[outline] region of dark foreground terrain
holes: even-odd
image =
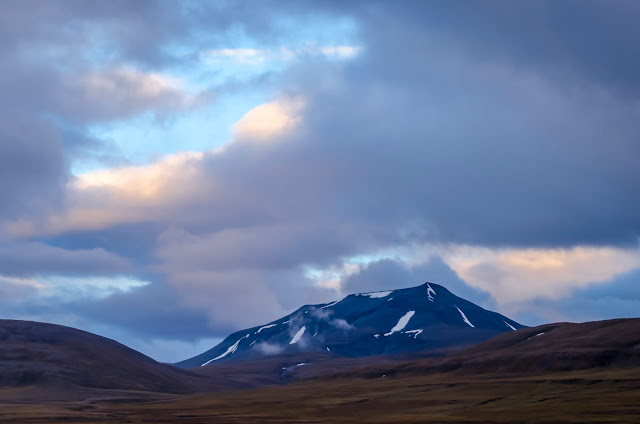
[[[66,400],[47,398],[48,391],[37,385],[19,385],[0,389],[0,422],[15,423],[67,422],[80,423],[115,422],[148,423],[440,423],[452,422],[473,423],[640,423],[640,319],[606,321],[582,324],[553,324],[504,334],[471,349],[442,358],[405,359],[379,358],[369,362],[337,362],[329,358],[315,358],[316,362],[296,367],[289,372],[292,384],[278,386],[276,367],[273,361],[261,368],[260,363],[251,364],[252,373],[264,373],[268,387],[240,390],[231,386],[218,392],[182,395],[142,391],[74,388],[75,393]],[[231,371],[222,378],[233,377]]]
[[[168,397],[163,395],[124,393],[103,393],[80,402],[0,402],[0,422],[15,423],[67,422],[80,423],[116,422],[145,423],[418,423],[462,422],[467,423],[604,423],[625,423],[640,422],[640,371],[635,370],[594,370],[550,373],[536,376],[511,376],[503,378],[489,375],[468,377],[450,373],[411,377],[382,377],[375,379],[342,378],[329,381],[299,382],[286,386],[219,394],[207,394]],[[0,397],[7,398],[5,390]]]

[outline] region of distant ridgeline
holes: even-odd
[[[386,354],[394,354],[450,348],[462,348],[488,339],[500,333],[516,330],[524,326],[500,314],[489,311],[455,295],[441,285],[426,283],[420,286],[411,288],[349,295],[340,300],[325,304],[303,306],[291,314],[270,323],[231,334],[221,343],[204,353],[176,364],[183,368],[192,368],[225,361],[234,361],[301,352],[329,352],[337,356],[355,357]]]

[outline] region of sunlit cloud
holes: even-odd
[[[125,222],[146,222],[158,217],[159,210],[155,208],[179,203],[180,199],[188,198],[198,186],[191,184],[198,173],[198,164],[203,158],[203,153],[193,152],[183,152],[167,156],[152,164],[101,170],[79,175],[68,185],[69,209],[61,214],[54,214],[39,222],[20,220],[12,221],[5,224],[6,231],[14,237],[27,237],[37,234],[55,234],[67,231],[82,230],[94,230]]]
[[[322,269],[314,267],[308,267],[305,272],[305,276],[312,281],[318,287],[335,291],[337,295],[342,295],[342,285],[344,280],[360,271],[364,265],[360,263],[350,262],[345,262],[338,266],[332,266]]]
[[[160,196],[167,193],[170,181],[175,181],[175,178],[187,178],[195,172],[194,165],[204,157],[203,153],[195,152],[181,152],[176,154],[169,155],[152,164],[144,166],[134,166],[97,171],[79,175],[73,185],[73,189],[81,191],[95,189],[107,188],[118,194],[119,200],[136,201],[154,201]]]
[[[113,276],[87,276],[79,277],[57,276],[45,276],[37,278],[43,283],[44,287],[40,292],[40,296],[45,297],[53,297],[68,301],[76,299],[96,299],[105,298],[115,293],[124,292],[150,284],[150,282],[134,277],[122,275],[117,275]]]
[[[304,107],[305,103],[302,98],[284,98],[257,106],[245,114],[233,127],[234,136],[238,139],[243,139],[262,140],[271,138],[288,130],[301,122],[301,113]]]
[[[121,275],[107,276],[87,276],[77,277],[54,275],[44,275],[27,278],[18,278],[0,274],[0,293],[4,293],[4,300],[10,299],[14,301],[27,298],[34,300],[41,299],[55,299],[59,301],[70,301],[78,299],[96,299],[105,298],[117,292],[126,292],[132,289],[150,284],[151,283],[134,277]]]
[[[13,277],[0,274],[0,287],[2,287],[6,290],[7,287],[18,288],[43,289],[48,286],[34,278],[29,278]]]
[[[191,200],[198,198],[199,194],[208,188],[214,190],[217,182],[202,173],[204,159],[224,155],[229,147],[239,143],[254,143],[268,140],[273,141],[293,130],[301,123],[305,102],[301,97],[291,98],[284,97],[255,107],[245,114],[233,127],[233,138],[223,145],[205,152],[184,152],[168,155],[148,165],[137,165],[99,170],[78,175],[67,185],[68,209],[63,213],[53,214],[40,221],[32,221],[20,219],[4,223],[5,230],[14,237],[19,238],[81,230],[96,230],[123,223],[150,222],[165,218]]]
[[[584,246],[567,249],[494,249],[484,247],[456,246],[443,250],[443,256],[447,262],[469,284],[489,291],[498,302],[503,304],[541,298],[557,299],[569,295],[572,290],[592,284],[606,282],[617,276],[640,266],[640,250],[611,247],[592,247]]]

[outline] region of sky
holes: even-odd
[[[83,329],[118,340],[160,361],[179,361],[210,348],[231,332],[275,320],[303,305],[327,302],[355,292],[411,287],[428,281],[448,287],[453,293],[530,326],[553,321],[581,321],[640,316],[640,26],[640,3],[634,0],[472,1],[150,1],[8,0],[0,16],[0,317],[51,322]]]

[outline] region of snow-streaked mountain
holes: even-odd
[[[336,301],[324,304],[303,306],[291,314],[273,322],[233,333],[221,343],[204,353],[176,364],[183,368],[191,368],[226,361],[256,358],[264,356],[305,352],[329,352],[336,355],[352,357],[413,352],[466,346],[486,340],[500,333],[518,330],[522,325],[500,314],[489,311],[455,295],[442,286],[426,282],[421,286],[399,290],[352,294]]]

